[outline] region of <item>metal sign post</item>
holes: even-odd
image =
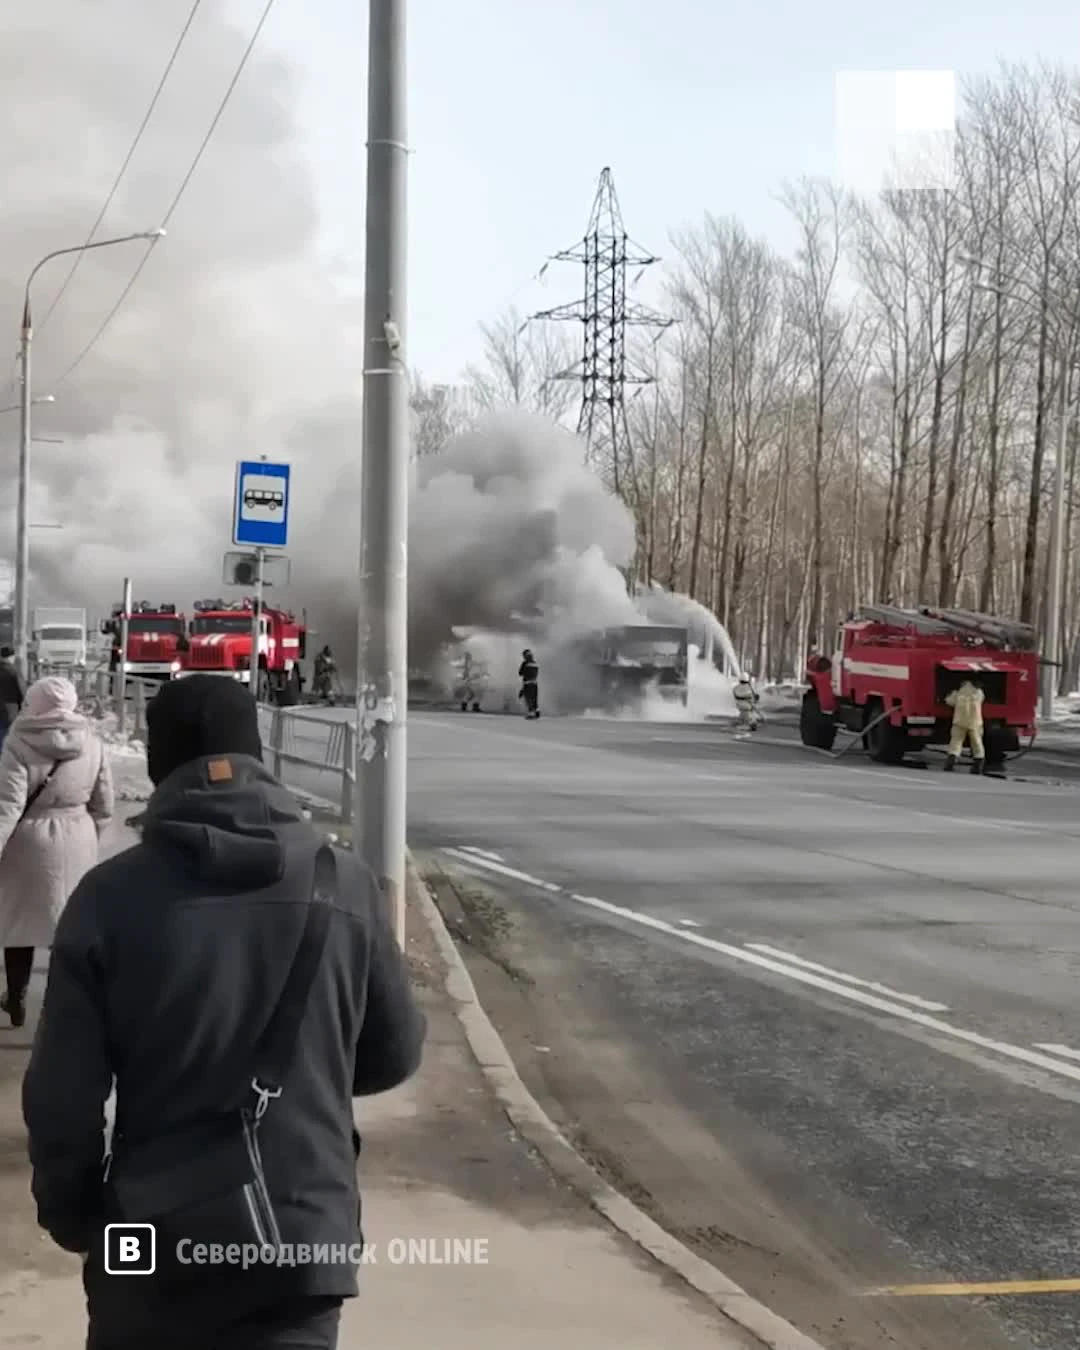
[[[256,558],[255,597],[252,617],[250,671],[250,688],[253,698],[259,698],[260,642],[266,555],[266,549],[284,549],[287,545],[290,507],[291,467],[288,463],[270,463],[263,457],[258,460],[238,461],[236,468],[233,519],[233,544],[253,549]]]
[[[127,679],[127,657],[130,627],[130,618],[133,602],[132,578],[124,578],[123,594],[119,641],[120,645],[116,676],[118,681],[115,692],[118,735],[125,736],[127,728],[127,705],[126,701]]]
[[[257,564],[251,636],[250,687],[253,696],[258,702],[260,693],[259,685],[260,665],[261,631],[264,584],[264,551],[261,547],[256,549]]]

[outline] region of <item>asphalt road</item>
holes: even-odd
[[[1014,757],[1006,767],[1007,776],[1014,781],[1034,780],[1056,782],[1080,782],[1080,730],[1074,722],[1059,727],[1053,726],[1039,732],[1033,745]],[[791,703],[770,709],[763,732],[764,739],[776,741],[785,746],[799,747],[797,704]],[[918,770],[922,764],[935,771],[944,763],[941,750],[929,750],[921,756],[913,755],[905,764],[909,770]],[[833,752],[838,752],[855,739],[850,733],[841,732]],[[862,758],[861,748],[857,745],[842,757]]]
[[[831,1350],[1070,1349],[1080,1343],[1080,1292],[1003,1292],[992,1297],[879,1295],[882,1285],[1075,1279],[1080,1290],[1080,1033],[1077,980],[1080,969],[1080,787],[990,781],[827,758],[797,749],[776,722],[745,743],[720,726],[427,715],[410,717],[410,831],[445,906],[468,937],[473,974],[532,1084],[589,1153],[675,1232]]]

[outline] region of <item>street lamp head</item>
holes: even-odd
[[[33,398],[32,403],[46,403],[51,404],[55,402],[55,396],[51,394]]]
[[[154,240],[166,237],[167,231],[163,226],[158,228],[144,233],[142,237]]]

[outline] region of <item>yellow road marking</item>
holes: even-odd
[[[1063,1279],[1017,1280],[967,1283],[933,1283],[902,1285],[887,1287],[874,1291],[879,1296],[906,1297],[962,1297],[1035,1295],[1059,1293],[1080,1293],[1080,1278]]]

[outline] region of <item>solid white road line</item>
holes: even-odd
[[[869,989],[885,997],[917,1007],[929,1012],[945,1013],[950,1011],[948,1005],[925,1000],[917,996],[901,993],[874,981],[869,981],[802,958],[783,950],[762,943],[746,943],[746,948],[803,968],[858,987]]]
[[[1080,1061],[1080,1051],[1072,1049],[1062,1044],[1054,1044],[1040,1043],[1035,1045],[1035,1049],[1048,1052],[1073,1060]]]
[[[503,861],[502,855],[496,852],[479,848],[474,846],[463,846],[463,851],[498,862]]]
[[[443,849],[443,851],[463,862],[501,874],[515,880],[519,880],[538,888],[553,893],[564,893],[564,888],[560,886],[518,871],[500,862],[482,857],[461,848],[451,848]]]
[[[1080,1083],[1080,1063],[1074,1065],[1048,1055],[955,1026],[929,1014],[880,997],[746,949],[725,943],[660,919],[599,898],[571,892],[563,887],[502,864],[489,861],[455,848],[446,848],[445,852],[469,865],[568,899],[582,906],[662,934],[807,986],[832,994],[873,1011],[897,1018],[942,1036],[1055,1075]]]

